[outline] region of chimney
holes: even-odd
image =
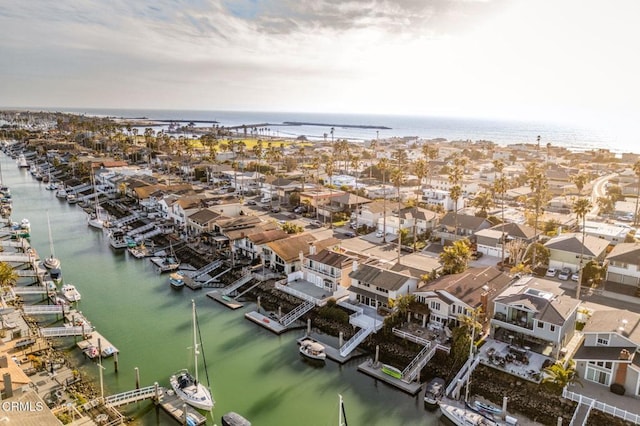
[[[481,304],[483,313],[486,314],[488,313],[488,297],[489,293],[487,292],[483,292],[480,297]]]
[[[299,253],[299,260],[302,264],[304,260],[304,255],[302,250],[300,250]]]
[[[0,368],[8,368],[8,363],[7,356],[5,355],[0,357]]]
[[[3,375],[3,380],[5,392],[4,391],[5,397],[6,398],[11,398],[13,395],[11,376],[8,372]]]
[[[316,253],[316,248],[314,243],[313,241],[309,243],[309,254],[311,255],[315,255]]]
[[[616,373],[615,382],[624,386],[626,381],[627,371],[628,366],[626,362],[618,363],[618,367]],[[622,349],[619,355],[618,359],[622,361],[626,361],[630,360],[631,356],[630,352],[626,349]]]
[[[356,260],[354,260],[352,266],[352,271],[355,272],[358,270],[358,261]]]

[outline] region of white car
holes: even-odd
[[[378,230],[375,235],[377,239],[378,238],[382,238],[384,235],[383,231],[382,230]]]
[[[557,269],[552,267],[550,268],[548,268],[545,275],[547,277],[555,277],[556,273],[557,273]]]
[[[559,279],[565,281],[567,281],[571,275],[572,273],[571,269],[567,268],[563,268],[560,272],[558,276]]]

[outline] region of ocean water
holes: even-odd
[[[266,135],[294,137],[303,135],[311,140],[331,139],[331,128],[335,129],[332,138],[360,141],[398,137],[417,137],[425,139],[443,138],[450,141],[459,140],[489,140],[501,145],[521,143],[535,143],[538,135],[541,140],[541,146],[546,147],[547,143],[577,151],[595,149],[609,149],[615,152],[640,152],[640,148],[632,135],[606,124],[593,124],[589,127],[548,122],[520,121],[397,115],[350,114],[284,112],[216,111],[188,110],[136,109],[60,108],[56,109],[44,108],[50,110],[104,116],[131,118],[146,118],[159,120],[194,121],[197,126],[207,126],[215,122],[222,126],[259,125],[268,129]],[[317,125],[285,125],[286,122],[313,123]],[[374,126],[379,128],[344,127],[346,126]]]

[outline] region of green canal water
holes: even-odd
[[[236,411],[258,425],[338,425],[338,393],[343,395],[349,425],[434,425],[439,423],[438,415],[424,410],[421,395],[411,396],[358,372],[356,367],[363,359],[342,365],[329,361],[322,367],[308,365],[298,354],[296,340],[304,333],[300,329],[277,336],[245,319],[243,313],[253,310],[252,305],[233,312],[206,297],[205,291],[171,290],[167,275],[159,275],[147,259],[138,260],[125,253],[114,252],[101,232],[87,227],[85,214],[81,209],[58,199],[25,170],[19,170],[11,158],[1,153],[2,177],[13,193],[13,221],[29,218],[32,227],[31,242],[42,258],[50,254],[47,225],[47,211],[50,218],[55,254],[60,260],[65,282],[75,284],[82,296],[79,308],[102,335],[120,350],[119,371],[115,372],[112,358],[103,361],[105,395],[135,389],[135,367],[139,367],[141,386],[157,383],[168,387],[168,376],[182,368],[194,368],[190,349],[192,336],[190,299],[196,301],[208,371],[216,404],[207,424],[220,424],[220,418],[225,412]],[[127,407],[127,414],[135,416],[139,425],[176,425],[175,421],[160,410],[158,414],[150,402]],[[83,359],[75,348],[81,368],[98,383],[98,367],[95,362]],[[200,367],[200,378],[204,380],[204,369]]]

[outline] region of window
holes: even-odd
[[[603,334],[605,335],[597,335],[596,346],[608,346],[609,344],[609,335],[607,334]]]
[[[550,325],[550,330],[551,332],[555,332],[555,325]]]
[[[544,323],[539,321],[537,323],[537,327],[543,329],[544,327]]]
[[[431,301],[430,308],[436,310],[440,310],[440,302]]]

